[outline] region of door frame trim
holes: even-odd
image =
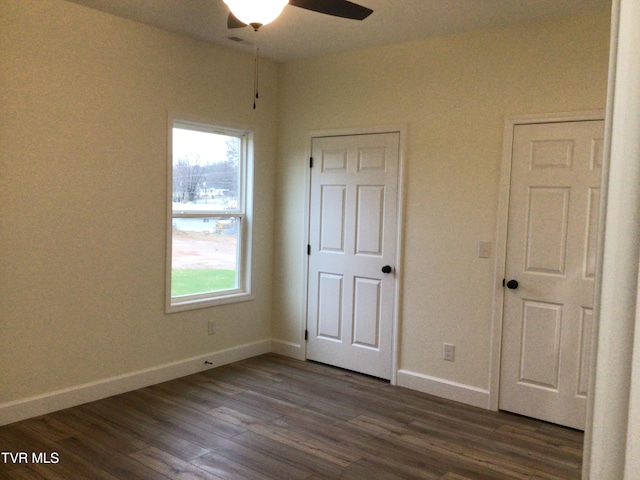
[[[490,363],[489,396],[489,409],[497,411],[499,403],[500,367],[502,348],[504,289],[501,281],[505,278],[507,249],[507,238],[512,158],[513,141],[515,127],[520,125],[605,120],[605,110],[593,110],[576,112],[509,116],[504,119],[502,163],[500,174],[499,195],[496,228],[496,253],[494,273],[494,289],[491,328]]]
[[[312,150],[312,143],[314,138],[392,133],[399,133],[399,146],[397,204],[396,246],[394,298],[392,328],[391,376],[390,383],[396,386],[399,361],[399,347],[400,315],[403,273],[402,269],[403,261],[404,204],[405,200],[405,159],[407,136],[407,125],[380,125],[376,126],[315,130],[309,132],[307,142],[307,149],[305,175],[305,217],[303,226],[305,234],[305,245],[301,248],[305,253],[305,260],[303,264],[303,285],[300,330],[300,344],[302,348],[303,359],[307,359],[307,343],[305,339],[305,333],[308,323],[308,303],[309,263],[306,250],[310,240],[311,170],[309,166]]]

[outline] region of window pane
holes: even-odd
[[[250,237],[251,202],[247,203],[247,185],[252,186],[250,156],[253,136],[250,132],[174,119],[171,134],[172,150],[168,156],[170,181],[168,223],[170,238],[167,251],[167,312],[176,312],[251,299],[249,264],[242,258],[252,247],[244,241]]]
[[[241,137],[173,127],[173,212],[188,211],[239,211],[240,179]]]
[[[215,217],[177,218],[173,217],[172,252],[171,295],[173,297],[223,291],[239,288],[238,271],[239,256],[238,252],[240,226],[240,218],[234,217]]]

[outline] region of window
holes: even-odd
[[[167,269],[167,312],[177,311],[251,299],[249,266],[250,242],[251,137],[249,132],[174,120],[171,132],[171,151],[169,157],[169,211]]]

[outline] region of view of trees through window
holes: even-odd
[[[242,137],[181,127],[173,128],[172,226],[171,293],[172,298],[222,292],[239,288],[240,240],[243,211],[240,176],[242,168]]]

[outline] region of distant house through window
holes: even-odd
[[[249,269],[251,202],[251,136],[249,132],[174,119],[171,134],[171,147],[169,166],[169,213],[167,267],[167,311],[176,311],[250,299],[250,273]]]

